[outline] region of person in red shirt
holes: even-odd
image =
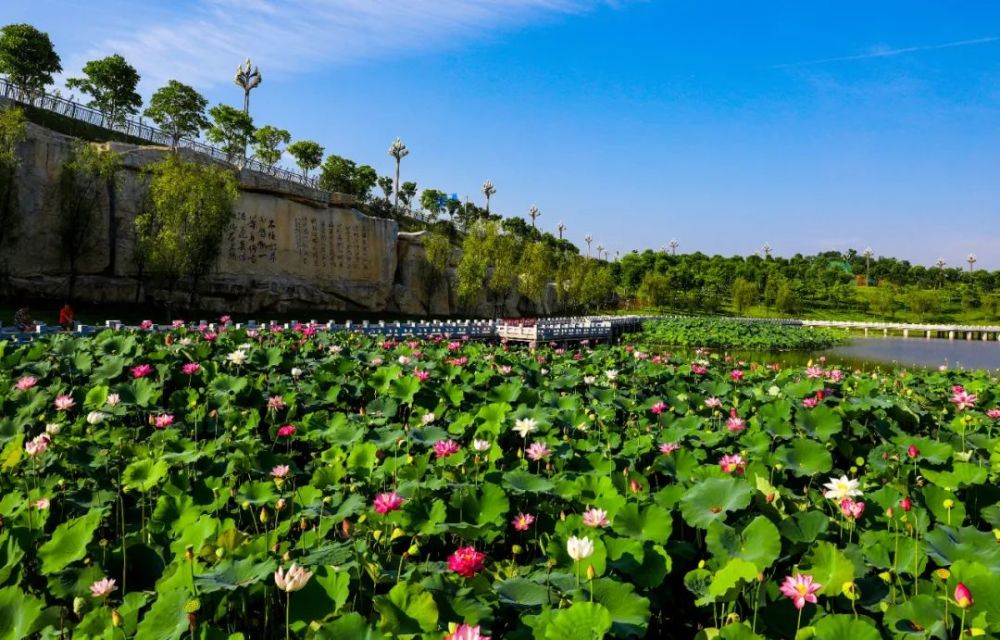
[[[58,322],[65,330],[69,331],[73,329],[74,313],[72,308],[67,301],[60,310]]]

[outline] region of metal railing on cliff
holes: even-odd
[[[0,99],[5,99],[50,112],[129,137],[162,146],[171,146],[173,136],[157,128],[128,118],[113,121],[103,112],[61,97],[38,91],[27,91],[15,85],[4,78],[0,78]],[[311,177],[280,167],[263,163],[256,159],[234,158],[217,148],[190,138],[182,138],[177,143],[178,147],[185,148],[240,168],[274,177],[278,179],[318,189],[317,178]]]

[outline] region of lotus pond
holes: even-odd
[[[823,365],[787,367],[682,359],[643,344],[534,350],[445,339],[399,343],[301,326],[294,330],[178,329],[169,333],[107,332],[92,338],[59,337],[17,348],[0,344],[0,640],[23,638],[425,638],[430,640],[648,638],[814,638],[832,640],[1000,635],[1000,508],[997,380],[987,372],[857,373]]]

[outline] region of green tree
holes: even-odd
[[[436,221],[441,212],[443,211],[447,196],[444,192],[436,189],[426,189],[421,192],[420,200],[420,204],[423,210],[427,212],[428,218],[431,222]]]
[[[151,96],[149,104],[144,112],[157,126],[171,137],[171,148],[175,151],[180,140],[185,137],[194,138],[210,124],[205,114],[207,100],[193,88],[176,80],[170,80],[167,84],[159,89]]]
[[[797,309],[797,299],[791,285],[787,282],[782,282],[778,287],[775,297],[774,305],[779,312],[789,314],[794,313]]]
[[[88,105],[102,111],[111,125],[122,124],[127,116],[138,113],[143,101],[136,90],[140,77],[137,71],[118,53],[104,58],[87,62],[83,68],[84,78],[71,78],[66,81],[66,86],[71,89],[78,89],[92,97]]]
[[[149,185],[148,207],[135,218],[137,246],[146,269],[164,282],[171,295],[182,278],[190,281],[190,300],[193,307],[201,279],[213,266],[218,257],[225,231],[232,219],[239,193],[236,180],[231,172],[216,166],[186,161],[174,155],[150,167],[151,179]]]
[[[68,295],[71,300],[74,296],[79,260],[86,250],[93,245],[93,236],[97,227],[102,200],[108,181],[114,181],[121,167],[121,156],[117,153],[88,143],[76,142],[73,147],[68,158],[61,168],[59,178],[58,199],[60,248],[69,265]]]
[[[409,207],[417,193],[418,187],[416,182],[408,181],[401,184],[398,195],[403,202],[405,207]]]
[[[672,291],[671,280],[666,274],[662,274],[652,271],[648,271],[637,288],[637,297],[641,305],[649,307],[659,307],[667,305],[670,299]]]
[[[318,184],[321,189],[352,195],[362,201],[368,200],[371,191],[379,178],[373,168],[367,165],[358,165],[353,161],[335,154],[331,154],[324,160],[319,177]]]
[[[282,153],[280,145],[289,143],[291,138],[290,133],[286,130],[269,125],[257,129],[253,134],[254,146],[254,154],[259,161],[269,166],[273,166],[280,160]]]
[[[868,301],[870,310],[876,315],[884,317],[894,317],[897,309],[897,295],[896,286],[891,283],[882,281],[878,287],[874,287]]]
[[[0,72],[6,75],[12,83],[29,92],[39,92],[53,82],[52,74],[62,71],[60,56],[56,53],[47,33],[42,32],[28,24],[9,24],[0,29]]]
[[[252,119],[247,113],[224,104],[219,104],[209,110],[212,123],[206,132],[206,137],[211,143],[219,146],[231,163],[242,162],[245,157],[247,144],[253,135],[255,130]]]
[[[448,237],[442,233],[434,232],[425,232],[420,239],[425,252],[426,270],[422,279],[425,289],[425,298],[428,302],[424,305],[426,312],[431,313],[430,298],[442,283],[447,293],[450,307],[450,287],[447,281],[447,271],[452,255],[452,246]]]
[[[464,305],[474,302],[482,295],[488,268],[488,231],[482,223],[474,226],[468,230],[462,244],[462,256],[456,269],[457,283],[456,291],[459,299]]]
[[[543,300],[546,288],[551,279],[553,270],[553,259],[550,249],[542,242],[532,242],[526,244],[521,255],[518,278],[518,290],[522,295],[535,302],[539,302]]]
[[[737,278],[732,287],[732,296],[734,309],[737,314],[741,314],[754,304],[757,294],[757,287],[752,283],[742,278]]]
[[[16,230],[18,219],[17,170],[19,166],[19,157],[17,153],[17,146],[26,136],[27,120],[23,110],[16,108],[0,109],[0,247],[4,246]]]
[[[393,193],[394,185],[393,177],[387,176],[382,176],[377,178],[377,184],[384,194],[386,203],[389,203]]]
[[[320,166],[323,159],[324,149],[318,142],[307,140],[300,140],[288,146],[286,151],[295,158],[297,164],[303,172],[307,178],[310,171]]]

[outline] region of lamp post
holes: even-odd
[[[249,113],[249,102],[250,92],[262,83],[262,76],[258,67],[252,64],[249,56],[242,65],[238,65],[234,79],[234,83],[243,89],[244,93],[244,104],[243,109],[244,113]]]
[[[593,236],[589,234],[585,236],[584,240],[587,245],[588,249],[588,259],[591,255],[591,244],[593,241]]]
[[[669,243],[669,246],[671,250],[671,255],[676,255],[676,250],[679,245],[679,243],[676,239],[672,239]]]
[[[536,219],[541,216],[540,211],[536,205],[532,205],[529,210],[529,216],[532,220],[532,224],[533,228],[536,228]]]
[[[865,250],[863,254],[866,260],[866,286],[870,286],[870,261],[874,254],[872,249],[869,245]]]
[[[487,216],[490,212],[490,200],[492,196],[496,193],[496,189],[494,185],[491,180],[486,180],[483,184],[481,189],[486,199],[486,208]]]
[[[769,243],[765,242],[761,250],[765,258],[770,258],[771,256],[772,249]]]
[[[966,259],[969,265],[970,273],[974,270],[974,265],[977,261],[977,257],[974,253],[970,253]]]
[[[567,228],[565,224],[561,221],[557,224],[557,228],[559,235],[559,239],[562,240],[564,232]]]
[[[398,136],[388,150],[388,154],[395,159],[395,183],[394,208],[398,210],[398,205],[400,182],[400,168],[401,160],[409,154],[409,150]]]
[[[598,259],[601,259],[601,255],[604,251],[604,246],[600,244],[598,244],[596,248],[598,252]]]

